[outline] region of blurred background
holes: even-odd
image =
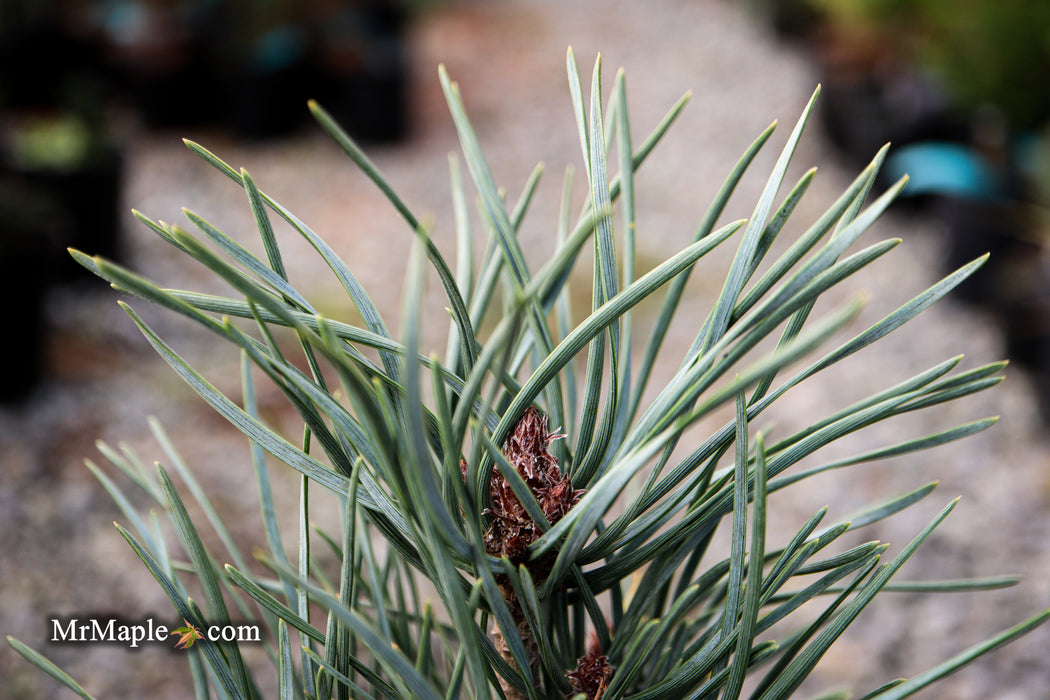
[[[814,164],[821,170],[788,229],[801,233],[887,140],[893,143],[881,185],[911,174],[904,199],[870,236],[903,238],[902,245],[856,281],[874,300],[856,326],[876,320],[958,266],[990,250],[991,261],[952,296],[845,369],[798,392],[790,421],[819,417],[962,351],[967,368],[1008,356],[1012,362],[1003,386],[955,406],[944,406],[852,440],[849,453],[923,434],[988,415],[1003,415],[991,432],[929,454],[864,468],[864,475],[830,476],[798,493],[782,517],[795,528],[820,505],[835,503],[829,518],[846,516],[862,504],[941,479],[929,508],[864,533],[901,545],[949,499],[961,493],[964,502],[902,574],[905,579],[1024,574],[1021,588],[936,598],[898,593],[875,605],[821,665],[809,691],[853,685],[861,694],[894,677],[913,674],[1045,606],[1050,598],[1050,463],[1044,430],[1050,413],[1050,129],[1050,7],[1041,2],[855,0],[652,0],[648,3],[540,0],[369,0],[4,0],[0,9],[0,283],[7,323],[0,388],[0,632],[18,637],[59,662],[99,698],[187,697],[185,660],[168,650],[47,645],[48,617],[105,613],[168,619],[168,603],[111,525],[120,515],[82,463],[85,457],[103,463],[94,442],[122,443],[149,461],[166,459],[148,430],[146,416],[155,415],[236,522],[245,551],[262,541],[245,439],[210,411],[148,348],[105,284],[80,271],[64,250],[69,246],[113,258],[168,286],[214,292],[223,288],[132,219],[128,209],[187,226],[179,207],[187,206],[254,251],[259,247],[244,192],[183,147],[186,136],[251,173],[260,187],[303,219],[342,255],[395,329],[409,233],[383,198],[309,119],[304,101],[314,97],[360,141],[415,212],[434,224],[434,240],[447,252],[454,244],[446,159],[459,145],[436,80],[438,62],[458,81],[497,181],[515,198],[538,160],[547,168],[521,239],[535,265],[553,248],[563,169],[581,164],[565,78],[565,48],[572,44],[585,75],[600,50],[609,85],[615,68],[625,66],[636,142],[684,92],[693,91],[692,103],[639,174],[639,256],[651,266],[684,245],[740,152],[776,117],[782,126],[733,201],[729,216],[748,216],[783,139],[817,83],[824,85],[818,113],[796,156],[795,177]],[[1039,631],[920,697],[1028,699],[1046,697],[1050,633]],[[189,325],[132,302],[137,311],[222,390],[238,395],[238,357]],[[282,231],[291,280],[329,316],[353,319],[353,310],[305,243]],[[668,375],[721,285],[717,255],[707,274],[694,274],[688,293],[695,312],[672,329]],[[4,645],[0,657],[5,698],[61,697],[63,692]],[[300,429],[281,397],[260,387],[265,418],[293,435]],[[288,477],[287,503],[294,522],[295,480]],[[435,323],[431,338],[440,349],[442,323]]]

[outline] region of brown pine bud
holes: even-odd
[[[606,691],[614,670],[610,664],[607,656],[601,654],[596,650],[591,650],[578,660],[576,669],[566,674],[572,688],[573,694],[584,693],[589,700],[600,700]]]
[[[557,460],[548,451],[549,444],[562,435],[552,435],[547,428],[547,417],[534,407],[529,406],[524,412],[502,447],[503,453],[533,493],[549,524],[555,524],[579,501],[582,490],[573,489],[570,479],[559,471]],[[494,468],[489,486],[491,507],[485,512],[493,518],[484,539],[488,554],[507,558],[516,565],[527,563],[528,547],[542,535],[542,527],[533,521],[499,470]],[[527,565],[537,583],[549,574],[553,560],[549,555]]]

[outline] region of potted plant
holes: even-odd
[[[218,50],[221,57],[223,81],[227,91],[227,122],[238,136],[253,139],[264,139],[284,136],[296,130],[303,122],[302,110],[295,107],[310,97],[314,82],[308,68],[310,49],[309,31],[302,20],[306,13],[300,4],[283,0],[260,2],[233,0],[227,4],[225,24],[229,29],[227,35],[220,38]]]
[[[408,130],[408,68],[406,32],[409,10],[394,0],[363,0],[344,4],[319,3],[312,23],[315,28],[316,44],[313,64],[317,74],[317,94],[312,97],[327,106],[329,110],[354,137],[364,141],[387,142],[401,139]]]
[[[26,182],[46,193],[58,208],[54,218],[64,221],[61,236],[51,254],[55,281],[68,281],[83,278],[81,267],[68,264],[62,251],[69,246],[86,246],[105,251],[108,257],[122,259],[119,213],[124,155],[105,125],[102,116],[78,109],[59,107],[6,114],[7,123],[0,144],[0,166],[5,172]]]
[[[202,123],[217,117],[213,110],[203,105],[215,105],[224,96],[219,82],[223,74],[217,61],[216,46],[227,29],[221,3],[204,0],[117,0],[98,4],[86,20],[93,30],[94,40],[103,56],[115,89],[127,100],[144,124],[151,127],[171,127]]]
[[[251,176],[194,142],[187,146],[244,191],[266,254],[254,255],[195,212],[187,214],[195,233],[139,215],[143,225],[226,281],[235,292],[228,296],[165,288],[104,258],[74,251],[76,259],[120,290],[196,322],[242,353],[241,391],[224,394],[125,303],[130,318],[177,374],[252,443],[245,465],[258,484],[267,542],[255,569],[227,535],[223,517],[157,422],[152,427],[210,524],[219,529],[225,552],[209,548],[170,472],[108,449],[124,487],[105,470],[91,466],[126,514],[119,531],[166,593],[183,625],[176,632],[180,648],[187,647],[197,696],[258,697],[261,692],[238,644],[204,632],[228,628],[243,614],[264,631],[282,697],[580,699],[739,697],[747,679],[752,698],[790,697],[838,638],[954,508],[951,500],[892,557],[880,541],[844,547],[843,534],[903,511],[934,492],[933,484],[866,507],[849,521],[825,523],[826,507],[782,533],[766,530],[768,507],[781,489],[829,470],[922,450],[979,433],[995,419],[976,420],[930,435],[897,436],[886,445],[822,464],[799,464],[818,449],[888,419],[971,394],[998,383],[1003,362],[965,369],[952,357],[912,377],[888,377],[886,387],[787,436],[769,437],[767,411],[792,390],[909,322],[982,265],[979,257],[861,330],[843,331],[863,303],[857,297],[816,314],[818,298],[895,247],[895,239],[848,251],[893,200],[903,181],[865,206],[885,151],[881,151],[839,198],[787,246],[775,246],[813,174],[808,172],[783,198],[779,193],[816,95],[788,136],[750,220],[721,222],[726,202],[774,128],[762,132],[732,169],[690,243],[645,273],[636,268],[635,174],[687,101],[679,101],[646,139],[634,142],[622,72],[604,110],[598,61],[587,101],[572,53],[567,64],[588,189],[579,218],[571,220],[572,189],[567,182],[554,252],[541,268],[529,265],[515,234],[537,189],[538,168],[519,197],[506,197],[493,180],[455,82],[440,74],[490,240],[483,253],[474,249],[462,172],[451,166],[458,230],[455,272],[411,209],[344,130],[316,103],[310,108],[325,130],[389,199],[415,243],[406,267],[401,332],[394,334],[349,267],[305,222],[262,191]],[[361,322],[322,316],[288,277],[274,225],[279,220],[309,241],[360,314]],[[684,358],[661,353],[690,272],[733,237],[738,248],[726,270],[706,269],[724,281]],[[867,698],[903,698],[1047,621],[1048,609],[921,674],[872,689]],[[264,452],[299,473],[297,555],[285,553]],[[255,396],[260,377],[280,390],[302,422],[301,442],[266,424]],[[449,308],[449,338],[442,354],[424,344],[421,326],[428,270]],[[135,488],[173,524],[183,554],[177,554],[122,492]],[[569,301],[574,267],[584,254],[593,259],[589,308],[576,319]],[[338,529],[314,531],[309,526],[317,489],[334,495]],[[11,639],[18,652],[86,698],[88,693],[40,654]],[[927,592],[1005,585],[1008,580],[912,583]],[[645,299],[659,301],[652,324],[637,322]],[[652,380],[658,361],[678,368],[666,382]],[[316,557],[315,544],[332,553],[327,566]],[[687,435],[705,417],[714,429]],[[815,617],[794,615],[803,604],[815,607]],[[721,527],[730,530],[724,547],[713,538]],[[279,342],[290,330],[297,344]]]
[[[0,403],[12,403],[25,398],[43,377],[46,340],[45,302],[53,280],[53,265],[60,238],[69,230],[69,221],[64,217],[61,209],[47,191],[23,179],[7,174],[0,174],[0,265],[5,272],[0,277],[0,292],[20,302],[10,309],[10,321],[20,329],[3,346],[0,356],[7,367],[16,369],[0,373]]]

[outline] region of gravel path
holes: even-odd
[[[684,91],[693,91],[691,104],[639,176],[638,240],[644,260],[656,261],[683,246],[738,154],[776,117],[782,124],[731,206],[729,217],[748,216],[778,150],[817,81],[805,58],[775,43],[735,6],[714,0],[627,2],[511,0],[499,4],[467,3],[429,13],[414,27],[413,137],[402,146],[370,149],[373,158],[413,209],[435,223],[434,239],[445,251],[453,248],[446,154],[459,149],[434,70],[441,61],[459,83],[495,176],[514,199],[537,160],[547,168],[522,239],[534,266],[550,251],[564,166],[581,162],[564,75],[565,48],[571,44],[585,76],[600,49],[608,88],[618,66],[626,67],[635,135],[646,133]],[[0,460],[5,474],[0,496],[0,629],[46,652],[101,698],[183,698],[188,692],[184,660],[169,651],[44,646],[46,617],[104,611],[168,619],[168,603],[112,527],[118,513],[80,462],[85,455],[101,463],[93,441],[125,442],[148,461],[165,459],[149,434],[145,416],[157,414],[185,456],[231,513],[243,513],[245,549],[260,542],[245,440],[197,400],[150,350],[108,294],[90,295],[75,291],[54,298],[53,380],[23,408],[0,413]],[[863,694],[887,679],[913,674],[1047,605],[1050,595],[1048,455],[1029,389],[1022,374],[1011,370],[1004,385],[961,403],[927,411],[860,436],[849,444],[849,453],[991,415],[1003,416],[998,426],[976,438],[919,457],[875,464],[796,488],[773,524],[771,539],[833,500],[829,519],[843,517],[861,505],[940,479],[940,487],[915,513],[862,533],[900,546],[956,494],[963,497],[955,512],[901,574],[908,579],[1019,573],[1026,578],[1020,588],[935,598],[900,593],[873,606],[830,654],[802,696],[849,684]],[[346,259],[395,328],[404,259],[411,238],[391,208],[327,139],[315,133],[272,144],[248,145],[215,131],[187,134],[235,165],[247,167],[262,188],[304,219]],[[794,396],[791,412],[781,416],[776,431],[790,431],[796,416],[820,416],[960,352],[969,368],[1001,357],[1001,342],[987,320],[948,302]],[[248,246],[257,245],[243,193],[182,148],[181,133],[138,133],[132,140],[126,202],[155,218],[181,222],[180,205],[193,209]],[[856,327],[880,317],[936,280],[939,231],[913,219],[890,216],[867,239],[903,238],[900,247],[866,272],[850,290],[867,289],[873,298]],[[1047,696],[1050,628],[1045,628],[919,697],[929,698],[1031,700]],[[817,163],[822,168],[793,221],[799,233],[850,181],[814,127],[801,144],[792,176]],[[183,323],[134,305],[221,387],[237,394],[237,358]],[[129,220],[133,267],[166,284],[190,289],[215,284]],[[306,248],[285,234],[291,276],[332,316],[347,315],[347,305]],[[4,647],[0,667],[7,698],[58,697],[54,686]],[[720,258],[693,276],[688,307],[703,315],[719,287]],[[263,410],[277,421],[285,420],[280,397],[263,394]],[[679,348],[692,341],[691,319],[684,318],[671,335]],[[428,337],[441,348],[437,324]],[[294,487],[285,495],[294,514]]]

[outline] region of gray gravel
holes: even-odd
[[[683,92],[693,91],[691,105],[639,176],[638,240],[643,258],[656,262],[685,244],[728,170],[746,146],[775,117],[782,125],[731,206],[730,217],[747,216],[788,132],[816,84],[815,74],[803,56],[773,42],[739,7],[713,0],[630,2],[508,0],[497,4],[469,3],[436,10],[421,18],[414,30],[414,131],[407,144],[369,151],[415,211],[433,223],[437,245],[453,250],[446,155],[459,147],[438,86],[435,66],[441,61],[459,83],[495,176],[514,199],[537,160],[547,169],[522,239],[533,266],[552,249],[562,174],[567,163],[580,170],[579,147],[565,84],[564,55],[571,43],[585,77],[600,49],[608,88],[618,66],[626,67],[634,133],[646,133]],[[170,617],[166,600],[111,526],[119,514],[80,462],[85,455],[101,463],[92,441],[125,442],[148,460],[166,460],[148,433],[146,415],[157,415],[204,480],[236,523],[246,551],[261,543],[245,440],[197,400],[151,352],[109,295],[73,293],[54,298],[53,380],[24,407],[0,412],[2,586],[0,628],[54,657],[99,698],[188,697],[187,673],[180,655],[165,651],[45,646],[47,616],[114,610],[126,615]],[[892,678],[911,675],[1046,606],[1050,596],[1048,455],[1028,384],[1021,371],[1009,370],[1004,385],[964,402],[935,408],[861,435],[840,450],[844,455],[990,415],[1001,415],[999,425],[976,438],[920,456],[864,466],[787,491],[770,529],[773,543],[785,539],[818,507],[831,503],[830,522],[861,506],[939,479],[939,489],[911,514],[862,533],[901,546],[957,494],[963,498],[953,514],[901,574],[906,579],[1021,573],[1024,584],[1004,591],[938,597],[898,594],[873,605],[826,658],[801,697],[848,685],[863,693]],[[274,144],[248,145],[211,130],[187,134],[235,165],[247,167],[261,187],[306,221],[346,259],[395,328],[409,234],[390,207],[326,138],[314,133]],[[1001,342],[987,318],[944,302],[845,366],[798,390],[772,430],[779,434],[962,352],[966,368],[1001,357]],[[160,220],[184,221],[178,207],[190,207],[248,246],[258,249],[243,193],[183,148],[178,133],[132,133],[126,203]],[[866,239],[901,237],[903,243],[840,295],[868,289],[872,299],[855,328],[880,317],[936,280],[941,233],[932,225],[891,214]],[[917,697],[930,698],[1029,700],[1048,697],[1050,628],[1045,628]],[[188,325],[136,305],[137,309],[222,388],[237,394],[237,357]],[[801,143],[793,178],[815,163],[821,168],[790,229],[797,234],[839,194],[850,179],[814,127]],[[207,289],[216,284],[128,218],[133,266],[166,285]],[[348,315],[348,305],[306,246],[282,230],[291,277],[331,316]],[[671,334],[676,348],[685,348],[718,288],[729,249],[692,276],[687,309]],[[0,662],[6,697],[59,697],[54,686],[4,647]],[[263,409],[293,436],[297,430],[273,392],[263,393]],[[283,497],[294,514],[295,482],[285,471]],[[429,341],[441,349],[442,323],[427,327]]]

